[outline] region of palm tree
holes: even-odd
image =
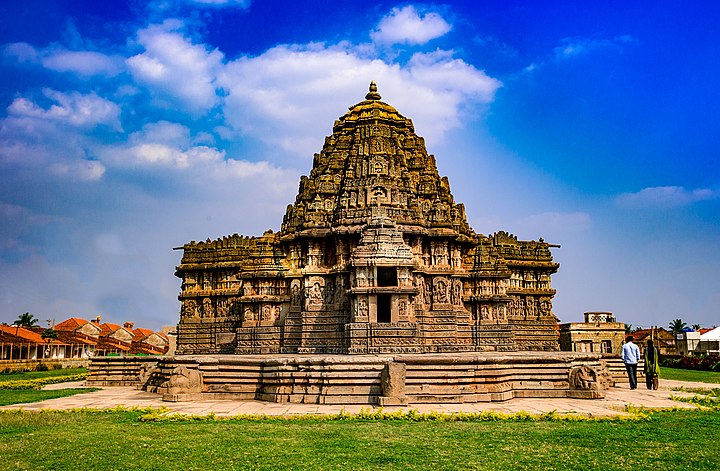
[[[632,324],[631,324],[625,323],[627,324],[624,324],[625,329],[625,333],[628,334],[633,332],[634,330],[634,328]]]
[[[676,334],[682,333],[683,331],[687,326],[687,324],[680,319],[679,318],[674,320],[669,324],[670,331]]]
[[[693,324],[692,327],[693,331],[699,331],[701,329],[701,325],[699,324]]]
[[[36,326],[38,321],[33,315],[28,312],[24,312],[26,313],[20,314],[18,318],[13,324],[19,327],[31,327]]]

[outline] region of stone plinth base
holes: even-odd
[[[605,390],[569,390],[567,393],[567,397],[571,398],[586,399],[601,399],[605,398]]]
[[[163,394],[164,400],[173,401],[216,400],[258,400],[282,403],[403,405],[417,403],[465,403],[505,401],[516,397],[551,398],[571,397],[592,399],[604,397],[604,390],[610,386],[610,375],[600,354],[569,352],[520,352],[494,353],[360,355],[194,355],[155,358],[155,364],[145,383],[146,390]],[[200,392],[191,394],[168,394],[169,379],[182,368],[197,372],[201,379]],[[104,369],[113,367],[111,360],[105,359],[96,363],[93,358],[90,377],[127,381],[124,374],[109,374]],[[116,367],[126,372],[132,369],[128,359],[121,359]],[[582,380],[570,385],[571,371]]]
[[[185,402],[200,401],[204,399],[203,393],[191,393],[189,394],[163,394],[162,400],[168,402]]]
[[[408,398],[406,396],[402,397],[393,397],[380,396],[378,399],[378,405],[383,407],[388,406],[408,406],[409,404]]]

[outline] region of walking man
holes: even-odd
[[[621,359],[625,365],[629,380],[630,389],[637,389],[637,366],[640,359],[640,352],[638,346],[633,343],[633,336],[628,336],[625,343],[622,348],[622,352]]]

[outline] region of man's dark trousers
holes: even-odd
[[[637,387],[637,364],[632,364],[626,363],[625,365],[629,380],[630,388],[632,389],[636,389]]]

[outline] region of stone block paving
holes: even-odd
[[[340,405],[275,403],[247,400],[212,400],[193,402],[163,402],[160,395],[137,390],[131,387],[105,387],[100,390],[84,394],[32,403],[1,406],[0,410],[15,410],[38,411],[43,409],[66,410],[86,408],[103,409],[119,407],[132,408],[167,408],[170,412],[191,415],[213,415],[225,417],[244,415],[286,416],[316,414],[323,415],[341,413],[356,414],[362,411],[377,410],[377,405]],[[692,404],[671,400],[670,396],[692,396],[692,393],[671,390],[677,387],[711,389],[720,385],[708,383],[698,383],[664,380],[657,391],[643,389],[630,390],[626,384],[619,384],[608,390],[605,399],[541,398],[517,398],[502,402],[411,404],[407,407],[384,407],[384,411],[390,412],[415,409],[420,413],[477,413],[491,411],[508,414],[523,412],[533,414],[555,413],[588,416],[608,416],[627,415],[626,408],[630,406],[652,409],[683,408],[695,408]],[[51,384],[48,389],[82,387],[82,382]]]

